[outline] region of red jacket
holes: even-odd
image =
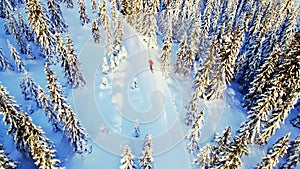
[[[150,66],[151,65],[155,64],[154,63],[151,58],[149,61]]]

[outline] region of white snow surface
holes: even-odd
[[[31,116],[35,124],[40,125],[50,139],[54,142],[57,152],[57,157],[61,160],[61,164],[67,168],[74,169],[119,169],[122,150],[127,143],[136,159],[142,155],[142,145],[146,134],[151,134],[153,138],[154,169],[192,169],[193,157],[187,151],[186,142],[183,138],[189,129],[183,122],[185,115],[184,107],[188,102],[191,96],[192,80],[176,76],[172,72],[168,78],[164,77],[160,70],[159,57],[161,53],[160,48],[148,49],[137,32],[124,22],[124,31],[125,35],[123,43],[128,55],[126,61],[120,65],[116,71],[107,75],[102,74],[101,62],[107,51],[105,47],[105,32],[101,30],[102,39],[100,44],[95,44],[91,36],[91,25],[80,26],[77,4],[74,0],[74,9],[67,9],[61,4],[63,15],[69,27],[69,32],[82,65],[82,69],[87,83],[83,88],[71,90],[67,87],[65,93],[68,97],[68,101],[72,106],[90,137],[89,142],[93,147],[91,153],[79,155],[72,152],[72,148],[66,140],[62,138],[62,134],[53,132],[51,126],[41,109],[37,109]],[[210,142],[215,132],[221,133],[230,124],[234,135],[241,122],[246,119],[246,113],[239,103],[243,96],[238,92],[238,86],[234,84],[226,89],[226,99],[207,102],[200,101],[199,110],[205,106],[205,121],[201,130],[200,147]],[[292,131],[291,140],[299,134],[299,129],[293,128],[288,121],[275,134],[265,147],[251,146],[250,156],[242,158],[244,163],[243,168],[251,168],[257,164],[276,140],[288,131]],[[24,100],[19,87],[19,83],[23,77],[22,73],[7,71],[0,73],[0,81],[24,108],[28,105],[35,107],[33,102]],[[23,155],[16,150],[11,136],[5,134],[7,127],[0,123],[0,143],[3,143],[13,159],[20,162],[19,169],[29,169],[36,168],[30,158]],[[35,60],[25,60],[26,56],[21,55],[28,71],[36,83],[46,89],[46,79],[43,69],[43,59],[39,57]],[[13,63],[6,43],[6,39],[10,40],[13,45],[17,47],[11,35],[5,35],[4,30],[0,28],[0,44],[6,57]],[[134,137],[134,120],[139,119],[141,134],[139,138]],[[58,65],[53,67],[62,85],[66,82]],[[104,75],[109,81],[110,85],[106,88],[98,88]],[[135,76],[138,80],[138,88],[131,90],[131,82]],[[150,57],[154,62],[154,73],[150,73],[148,62]],[[176,56],[177,45],[173,45],[173,56]],[[91,20],[96,15],[87,10]],[[90,1],[86,1],[87,9],[91,9]],[[3,25],[4,20],[0,18],[0,24]],[[160,36],[157,43],[161,46]],[[32,44],[33,51],[38,50]]]

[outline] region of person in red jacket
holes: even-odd
[[[150,59],[149,62],[151,72],[153,73],[153,67],[154,61],[153,63],[152,59]]]

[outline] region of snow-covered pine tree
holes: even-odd
[[[0,2],[0,18],[5,18],[5,10],[4,1],[2,0]]]
[[[68,27],[66,23],[64,21],[64,17],[63,19],[62,12],[60,6],[60,0],[48,0],[47,3],[48,10],[50,14],[51,18],[50,18],[54,28],[58,33],[63,33],[67,31],[67,27]]]
[[[61,130],[61,125],[60,127],[56,112],[54,110],[53,106],[50,101],[48,97],[44,91],[39,85],[38,88],[38,96],[37,98],[41,105],[47,117],[49,122],[51,122],[53,128],[55,132],[59,130]]]
[[[290,134],[291,133],[287,133],[286,135],[279,139],[277,141],[273,146],[272,148],[268,150],[268,152],[266,156],[262,158],[262,161],[254,168],[260,169],[258,168],[262,168],[271,169],[275,167],[279,161],[279,157],[283,157],[287,152],[288,146],[289,146],[290,138],[289,140]]]
[[[108,63],[106,57],[104,57],[102,61],[102,71],[105,75],[106,74],[109,72],[109,68]]]
[[[91,0],[91,8],[94,14],[95,12],[96,14],[97,9],[97,5],[96,0]]]
[[[171,62],[172,56],[172,25],[171,21],[172,21],[171,15],[171,11],[169,9],[167,17],[168,18],[167,21],[166,35],[164,39],[163,40],[162,53],[161,57],[161,61],[162,71],[163,75],[167,77],[169,75],[170,71]]]
[[[229,154],[229,150],[232,143],[231,136],[231,127],[229,126],[228,128],[227,126],[223,132],[223,134],[221,137],[217,132],[215,135],[214,142],[218,143],[217,144],[217,145],[211,147],[211,163],[215,166],[223,166],[226,161]]]
[[[177,41],[181,41],[182,37],[186,31],[185,32],[185,27],[187,8],[182,7],[182,10],[181,7],[177,7],[181,9],[180,13],[178,13],[177,17],[179,18],[173,19],[177,21],[173,21],[173,23],[172,27],[173,33],[172,32],[173,38]],[[172,17],[172,18],[176,18],[174,17],[176,16]],[[176,10],[175,8],[174,10]],[[179,3],[178,4],[179,6]]]
[[[23,96],[26,100],[31,100],[35,102],[38,107],[40,107],[41,106],[39,101],[38,98],[38,88],[34,81],[33,80],[31,76],[28,72],[24,72],[24,76],[21,82],[20,81],[20,86]]]
[[[152,1],[151,0],[147,6],[146,5],[146,10],[143,15],[143,16],[139,18],[140,24],[138,27],[140,28],[139,31],[142,35],[146,37],[148,39],[144,39],[147,43],[149,47],[150,45],[157,46],[156,38],[157,24],[156,17],[156,13],[157,13],[154,5]]]
[[[152,155],[152,145],[153,147],[152,140],[152,136],[149,134],[148,133],[145,137],[144,142],[142,154],[143,154],[139,159],[139,165],[141,169],[152,169],[153,167],[153,163],[154,161]]]
[[[9,40],[7,40],[7,42],[10,52],[11,57],[12,57],[15,62],[17,69],[18,72],[25,72],[26,70],[25,65],[22,61],[19,55],[19,54],[15,48],[10,44]]]
[[[41,168],[58,168],[60,160],[56,159],[54,146],[47,137],[45,137],[43,130],[38,126],[34,125],[31,118],[29,116],[25,115],[20,106],[16,102],[13,97],[9,95],[8,91],[0,83],[0,110],[1,108],[0,114],[4,115],[2,122],[6,125],[8,125],[8,129],[7,134],[12,135],[17,148],[21,151],[27,153],[32,157],[35,162],[35,165]]]
[[[287,151],[287,157],[286,162],[281,165],[280,168],[280,169],[284,169],[288,168],[289,169],[293,169],[297,167],[298,164],[299,166],[300,159],[300,155],[299,157],[300,151],[300,136],[299,136],[294,140],[292,141],[290,145],[291,145],[289,149]]]
[[[51,63],[55,63],[56,61],[53,57],[55,40],[52,31],[53,28],[51,26],[50,21],[48,17],[45,12],[45,10],[39,0],[26,0],[25,11],[27,14],[27,18],[29,21],[29,25],[31,29],[35,36],[35,41],[39,43],[41,47],[43,53],[46,57],[47,61]]]
[[[127,145],[126,145],[123,150],[123,152],[121,156],[122,156],[122,159],[120,160],[121,164],[122,165],[118,168],[121,169],[135,169],[137,168],[135,164],[134,163],[134,158],[135,158],[131,151],[130,147]]]
[[[94,20],[92,23],[92,35],[94,39],[95,44],[96,43],[100,43],[100,37],[101,39],[98,25],[97,20]]]
[[[114,33],[113,42],[113,53],[117,56],[120,51],[122,46],[123,36],[124,36],[123,25],[122,18],[120,14],[116,12],[116,15],[113,21],[114,25],[112,26],[114,26],[114,30],[113,35]]]
[[[201,133],[200,131],[203,125],[204,117],[204,109],[203,109],[198,113],[200,114],[195,115],[195,119],[194,119],[192,127],[189,131],[189,132],[185,137],[188,141],[187,145],[188,147],[189,152],[192,154],[197,154],[199,151],[199,138]]]
[[[211,158],[212,158],[211,156],[212,146],[211,146],[208,144],[204,146],[197,155],[196,159],[194,159],[193,163],[196,165],[197,169],[205,169],[206,167],[210,167],[211,165]]]
[[[183,66],[185,59],[186,55],[187,43],[187,38],[185,33],[183,37],[180,42],[179,47],[176,53],[177,54],[177,58],[175,68],[175,73],[180,74],[178,75],[182,75],[183,71]]]
[[[27,59],[33,60],[37,57],[35,57],[31,48],[30,44],[27,44],[26,49],[26,55]]]
[[[261,66],[256,71],[256,75],[254,79],[251,83],[251,88],[250,88],[248,93],[244,96],[242,106],[245,107],[249,110],[255,105],[256,105],[257,101],[264,90],[267,84],[268,80],[274,72],[275,71],[275,67],[277,64],[280,54],[280,47],[278,44],[274,52],[270,55],[263,59]]]
[[[108,14],[107,16],[106,1],[102,1],[98,3],[98,13],[97,15],[99,19],[98,22],[99,25],[102,26],[103,29],[105,29],[109,28],[109,23],[110,25]]]
[[[4,22],[3,27],[4,31],[6,35],[10,35],[11,33],[9,28],[7,24],[5,23]]]
[[[271,103],[274,109],[266,126],[261,133],[258,139],[257,138],[257,143],[262,144],[269,140],[270,137],[275,133],[276,129],[280,128],[280,124],[284,123],[285,120],[300,96],[299,89],[300,80],[299,76],[300,66],[299,48],[300,38],[300,31],[297,32],[284,52],[279,64],[276,68],[277,68],[276,73],[272,79],[274,81],[271,81],[271,88],[278,87],[282,94],[281,94],[278,99]],[[275,97],[268,94],[264,97]],[[272,82],[277,80],[277,83],[272,83]]]
[[[53,109],[57,114],[58,119],[62,126],[64,136],[69,139],[74,149],[74,152],[81,153],[90,151],[90,147],[88,145],[88,140],[87,142],[88,135],[85,130],[82,126],[80,121],[77,119],[76,115],[71,108],[71,107],[67,102],[67,100],[63,93],[62,87],[57,81],[56,83],[57,77],[58,76],[54,76],[54,72],[50,69],[48,65],[46,63],[45,67],[46,79],[48,83],[48,85],[46,86],[49,90],[51,101],[53,105]]]
[[[143,9],[142,2],[139,0],[133,0],[131,1],[132,3],[132,8],[131,10],[132,14],[127,16],[125,16],[125,18],[129,24],[133,26],[136,29],[138,29],[138,26],[139,22],[138,24],[139,19],[142,15],[142,7]]]
[[[186,77],[190,77],[190,74],[194,64],[195,58],[195,50],[190,47],[189,47],[186,52],[186,56],[184,61],[183,64],[183,75]]]
[[[300,128],[300,114],[298,114],[296,118],[293,119],[289,122],[295,127]]]
[[[114,72],[116,70],[116,66],[115,59],[114,60],[115,56],[113,54],[109,54],[110,56],[109,62],[110,66],[109,64],[109,70],[110,68],[111,72]]]
[[[9,26],[10,32],[13,35],[16,42],[19,47],[21,53],[24,54],[26,53],[26,44],[23,36],[22,35],[21,29],[15,18],[15,15],[12,7],[10,3],[11,2],[5,1],[5,8],[6,8],[5,12],[6,16],[6,20]]]
[[[78,5],[79,7],[80,21],[82,26],[83,26],[87,24],[90,22],[86,9],[85,1],[83,0],[77,0]]]
[[[139,121],[137,118],[134,122],[134,135],[135,137],[139,137],[140,136],[140,132]]]
[[[12,64],[10,64],[8,60],[4,55],[2,51],[2,49],[0,46],[0,70],[3,71],[8,70],[12,70],[12,71],[14,70]]]
[[[212,2],[212,13],[209,15],[211,15],[209,28],[209,33],[210,35],[214,35],[217,29],[216,30],[217,26],[220,13],[220,2],[221,4],[220,0],[216,0]]]
[[[20,31],[22,34],[27,40],[27,41],[31,41],[33,40],[33,36],[31,31],[27,24],[25,22],[21,13],[16,9],[15,8],[15,12],[17,16],[18,22],[18,26],[20,30]]]
[[[74,5],[73,4],[73,0],[63,0],[64,3],[67,8],[71,8],[72,9]]]
[[[9,154],[4,151],[5,150],[3,145],[1,143],[0,145],[0,167],[4,169],[13,169],[18,167],[18,163],[9,157]]]
[[[66,56],[68,67],[67,65],[68,69],[64,72],[66,78],[67,78],[69,84],[72,85],[73,88],[82,87],[84,86],[86,82],[83,76],[83,74],[79,67],[80,65],[80,63],[73,47],[74,46],[72,41],[69,35],[67,34],[65,35],[66,41],[66,50],[67,54]]]
[[[226,160],[223,162],[222,162],[221,166],[217,166],[217,168],[232,169],[237,169],[241,167],[242,166],[242,162],[241,158],[245,155],[248,155],[249,150],[247,142],[248,134],[248,133],[243,134],[245,135],[239,135],[234,137],[233,141],[229,147],[228,151],[228,155],[226,156]]]
[[[121,12],[124,16],[129,15],[133,14],[132,13],[133,4],[132,3],[130,0],[121,0]]]

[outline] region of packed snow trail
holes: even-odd
[[[152,134],[153,138],[153,151],[155,168],[165,168],[170,166],[170,161],[174,164],[173,168],[183,168],[188,169],[192,167],[189,155],[187,152],[185,143],[183,139],[185,135],[172,94],[168,87],[167,82],[160,72],[158,59],[153,57],[158,56],[158,50],[149,50],[140,42],[141,40],[137,33],[125,23],[124,28],[125,36],[123,42],[128,54],[128,58],[126,62],[121,64],[116,72],[109,74],[111,86],[110,90],[98,90],[100,79],[103,75],[101,69],[102,58],[106,55],[106,50],[104,44],[94,44],[92,38],[87,42],[81,52],[82,69],[87,82],[83,89],[73,89],[73,99],[76,111],[83,124],[87,130],[93,142],[105,150],[119,157],[125,144],[129,144],[136,157],[140,157],[145,134]],[[140,119],[141,136],[137,138],[132,136],[134,119]],[[154,73],[151,74],[148,63],[148,57],[144,55],[149,52],[154,62]],[[128,87],[134,77],[138,77],[138,89],[133,90]],[[138,93],[140,102],[133,101]],[[175,158],[180,158],[180,161],[174,162]]]

